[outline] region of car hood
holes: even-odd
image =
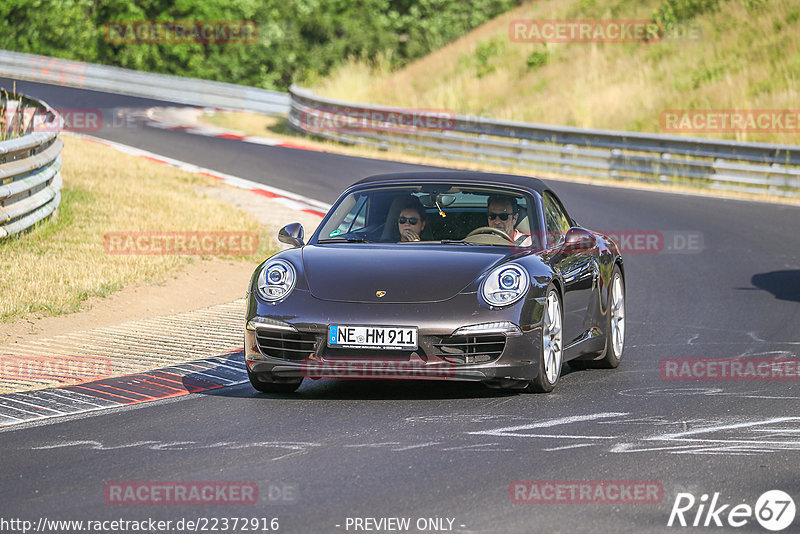
[[[407,245],[389,244],[326,244],[303,247],[303,262],[306,279],[312,296],[323,300],[373,303],[378,302],[399,303],[435,302],[450,299],[466,288],[482,274],[493,266],[512,254],[506,247],[471,247],[460,245],[443,246],[411,244]],[[383,297],[376,296],[379,291],[386,292]]]

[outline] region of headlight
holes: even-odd
[[[505,264],[491,271],[484,280],[481,286],[481,294],[486,302],[491,306],[502,307],[512,304],[524,296],[529,286],[529,278],[525,269],[518,265],[514,264]]]
[[[269,262],[264,266],[259,274],[257,284],[257,290],[260,297],[269,302],[276,302],[281,300],[288,296],[295,287],[296,279],[296,272],[293,266],[288,262],[284,260],[274,260]]]

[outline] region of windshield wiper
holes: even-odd
[[[322,239],[318,240],[318,243],[333,243],[337,242],[358,243],[370,243],[371,241],[365,238],[361,237],[335,237],[331,238]]]

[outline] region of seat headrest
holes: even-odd
[[[527,215],[527,211],[525,208],[521,208],[518,213],[518,220],[515,229],[521,233],[530,235],[531,231],[530,226],[530,221]]]

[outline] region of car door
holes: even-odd
[[[566,234],[573,225],[560,202],[551,192],[546,191],[543,196],[543,201],[548,247],[555,250],[551,260],[551,266],[561,274],[565,286],[563,303],[564,313],[564,333],[563,337],[565,347],[582,337],[590,327],[588,310],[593,288],[596,278],[596,266],[594,250],[578,250],[569,252],[558,248],[563,246]]]

